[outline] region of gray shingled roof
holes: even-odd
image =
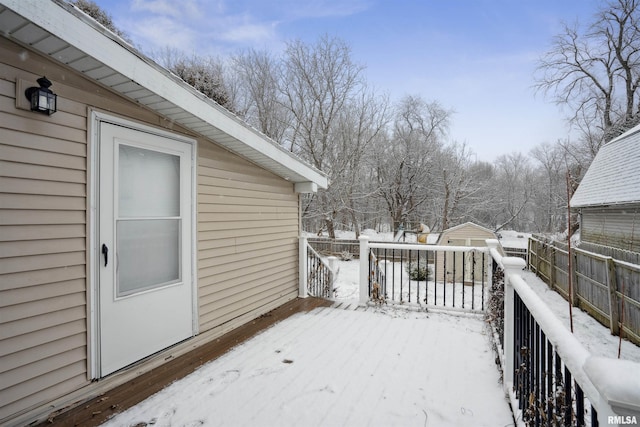
[[[640,203],[640,124],[601,147],[571,200],[571,206],[575,208],[581,207]]]

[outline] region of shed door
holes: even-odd
[[[100,128],[99,155],[100,160],[99,173],[99,317],[100,375],[104,376],[192,336],[193,332],[193,296],[191,272],[191,189],[192,146],[188,143],[113,124],[101,123]]]

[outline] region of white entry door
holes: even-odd
[[[193,332],[192,240],[192,145],[185,142],[118,125],[101,122],[99,137],[99,242],[98,327],[100,376],[104,376],[192,336]]]

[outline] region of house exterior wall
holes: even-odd
[[[198,244],[199,324],[201,332],[221,326],[227,329],[237,326],[243,322],[243,313],[258,311],[262,314],[272,308],[296,297],[298,292],[298,246],[299,224],[298,195],[294,193],[292,184],[265,171],[209,143],[200,143],[199,147],[198,172]]]
[[[16,81],[20,78],[35,82],[38,77],[24,70],[30,68],[49,72],[46,63],[30,58],[22,62],[25,51],[0,38],[0,138],[0,421],[19,411],[87,384],[87,310],[86,263],[87,225],[86,204],[87,164],[86,107],[81,103],[66,99],[60,102],[60,111],[51,117],[16,109]],[[65,91],[53,74],[47,76],[56,82],[56,90]]]
[[[605,208],[583,208],[581,211],[581,240],[587,242],[603,245],[636,252],[640,252],[640,206],[629,206],[625,207]]]
[[[495,234],[485,229],[470,223],[466,223],[459,226],[443,231],[439,238],[438,245],[447,246],[465,246],[486,247],[486,239],[496,239]],[[453,253],[447,253],[445,258],[444,252],[438,252],[436,258],[436,264],[435,268],[436,280],[442,282],[446,276],[446,282],[452,282],[454,277],[454,265],[455,267],[455,281],[463,281],[463,264],[462,255],[458,253],[454,264]],[[476,255],[476,260],[474,276],[475,280],[481,280],[482,276],[482,268],[481,255]],[[469,268],[465,267],[465,274],[468,280],[470,275]]]
[[[92,288],[88,272],[91,225],[88,216],[89,185],[89,110],[94,108],[153,126],[165,128],[173,126],[159,116],[109,92],[79,75],[0,37],[0,424],[21,414],[83,388],[91,393],[89,350],[91,319],[89,304]],[[197,169],[197,259],[199,332],[220,330],[220,334],[297,296],[297,238],[299,227],[298,197],[290,183],[203,139],[199,139]],[[48,116],[16,108],[16,95],[21,79],[32,83],[44,74],[53,82],[52,88],[58,95],[58,113]],[[193,137],[189,132],[175,128],[170,130]]]

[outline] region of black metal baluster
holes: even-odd
[[[418,280],[416,283],[416,303],[420,304],[420,281]],[[420,251],[418,249],[417,254],[418,276],[419,280],[421,278],[420,273]],[[426,275],[426,270],[425,273]]]
[[[453,266],[452,287],[452,295],[453,307],[455,307],[455,303],[456,285],[456,256],[457,252],[455,250],[453,253]]]
[[[584,415],[585,417],[584,406],[584,394],[582,389],[579,384],[575,383],[576,391],[576,427],[585,427],[585,420]]]
[[[569,426],[572,425],[572,411],[573,407],[572,402],[572,392],[571,388],[572,380],[572,376],[570,372],[566,366],[564,368],[564,419],[565,425]]]
[[[553,410],[554,380],[554,368],[553,364],[554,358],[553,356],[555,352],[553,346],[550,341],[547,341],[547,394],[546,398],[547,424],[550,425],[553,419]]]
[[[447,270],[446,266],[447,256],[448,251],[443,251],[443,307],[446,307],[446,278]]]
[[[525,410],[529,401],[531,381],[530,382],[531,368],[531,337],[532,339],[531,329],[532,317],[528,309],[525,304],[524,308],[525,314],[525,334],[523,340],[525,344],[525,352],[524,357],[525,369],[523,381],[524,385],[523,390],[523,396]]]
[[[473,251],[472,254],[472,285],[471,292],[472,306],[472,310],[475,309],[475,284],[476,286],[475,270],[476,260],[475,256],[475,251]]]
[[[434,251],[434,301],[434,306],[437,306],[437,284],[438,272],[437,267],[438,265],[437,260],[438,252]]]
[[[373,260],[374,249],[370,248],[368,258],[368,292],[369,298],[371,298],[373,274],[373,269],[374,265]]]
[[[564,378],[562,372],[562,363],[560,357],[557,352],[554,352],[555,380],[555,388],[552,395],[554,399],[554,417],[556,420],[563,419],[562,407],[559,407],[558,402],[559,399],[555,399],[557,393],[560,387],[564,387]]]
[[[387,282],[388,272],[387,274],[388,269],[387,269],[389,262],[388,264],[387,255],[387,250],[385,247],[384,252],[384,282],[385,282],[384,286],[383,295],[386,300],[387,296]]]
[[[404,264],[403,257],[403,250],[400,250],[400,301],[402,304],[403,300],[403,273],[404,267],[403,269]]]
[[[395,249],[392,249],[392,287],[391,300],[394,301],[395,299]]]
[[[410,272],[407,272],[408,278],[408,301],[410,304],[411,300],[411,276]],[[410,249],[408,252],[408,261],[407,261],[409,264],[410,265],[412,257],[412,254]],[[401,269],[404,270],[404,268]]]
[[[516,394],[516,398],[520,398],[520,379],[521,351],[521,301],[517,293],[514,296],[514,322],[515,320],[514,331],[513,367],[514,389]]]
[[[539,408],[540,415],[543,421],[548,420],[545,416],[546,403],[546,383],[548,374],[547,369],[548,369],[546,363],[547,359],[546,355],[547,351],[547,340],[546,335],[544,331],[540,330],[540,375],[540,388],[538,396]]]

